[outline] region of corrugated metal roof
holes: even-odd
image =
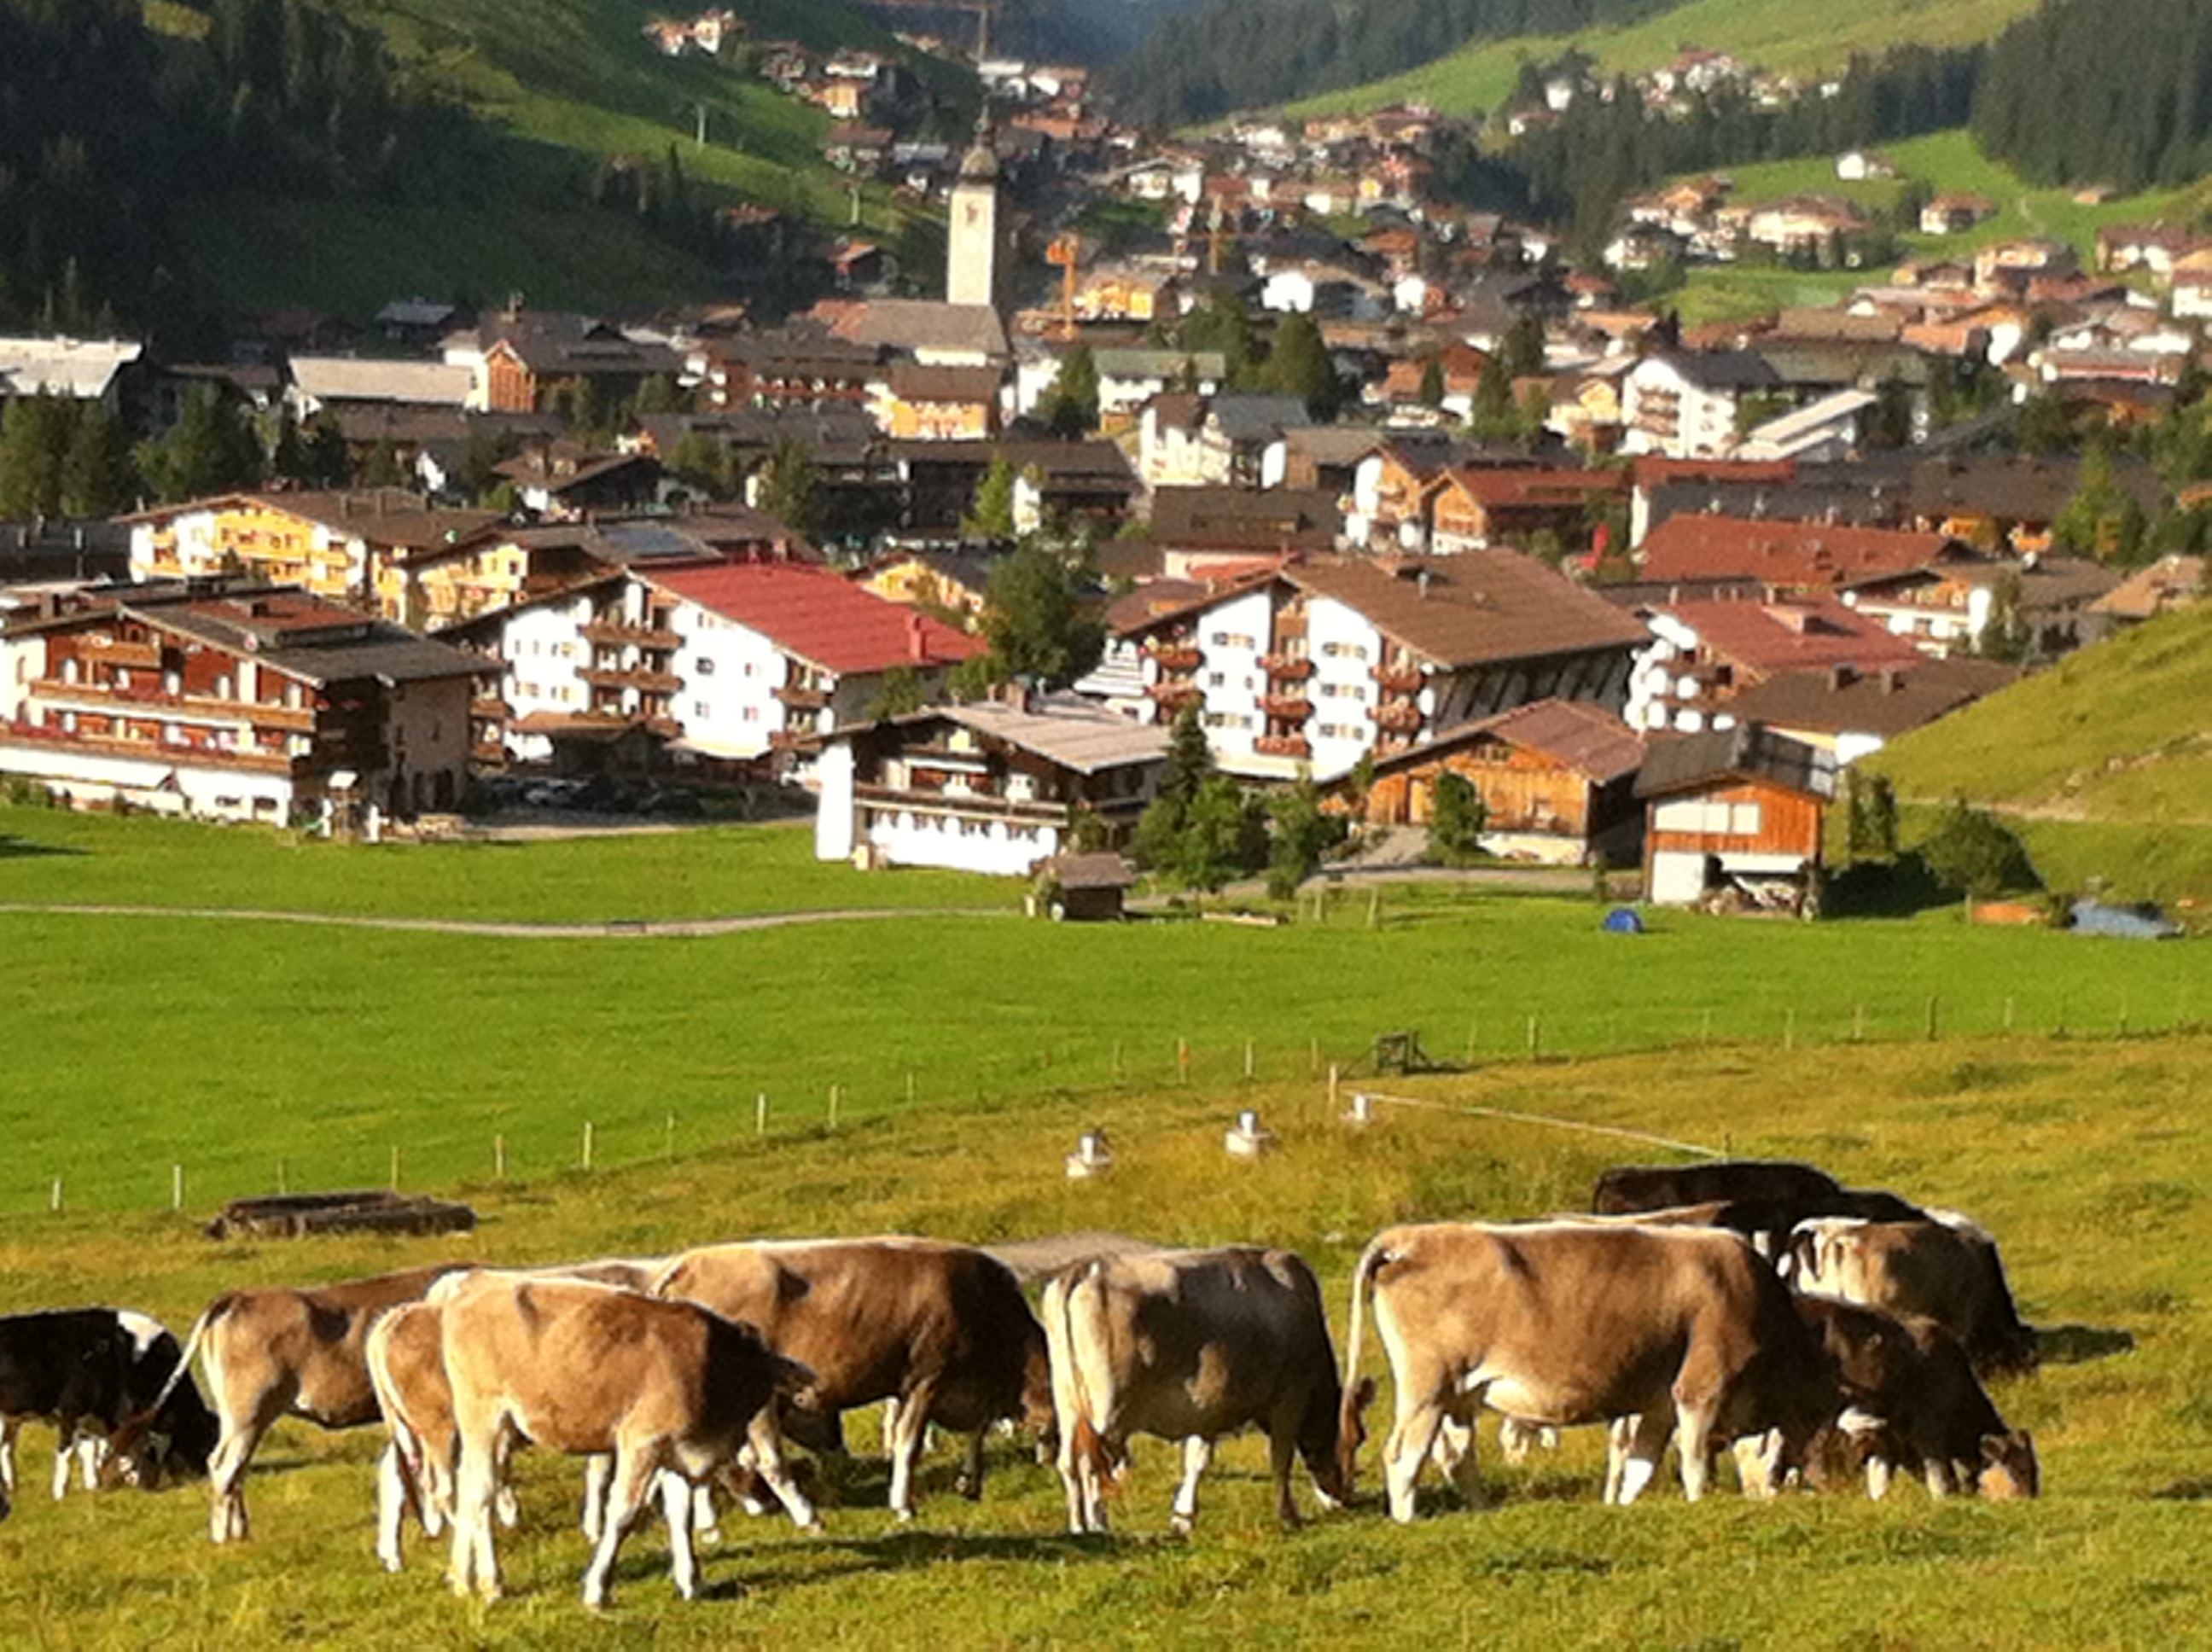
[[[1747,723],[1725,730],[1656,738],[1650,744],[1634,791],[1640,799],[1693,790],[1734,779],[1761,780],[1826,802],[1835,797],[1835,755],[1759,725]]]
[[[1165,760],[1170,731],[1159,725],[1140,723],[1101,708],[1056,702],[1042,710],[1028,710],[994,701],[935,708],[933,714],[1043,756],[1061,766],[1085,774]]]

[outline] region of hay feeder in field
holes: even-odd
[[[1343,1123],[1356,1127],[1364,1127],[1371,1125],[1376,1121],[1373,1095],[1364,1091],[1357,1091],[1352,1094],[1350,1108],[1343,1114]]]
[[[204,1230],[210,1238],[295,1238],[322,1234],[369,1232],[424,1235],[472,1230],[477,1224],[476,1212],[465,1204],[379,1190],[362,1191],[270,1196],[232,1201]]]

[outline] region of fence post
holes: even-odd
[[[1939,1023],[1938,1013],[1940,999],[1932,994],[1927,998],[1925,1011],[1925,1038],[1932,1042],[1937,1038]]]
[[[1540,1017],[1533,1013],[1528,1017],[1527,1029],[1527,1058],[1533,1062],[1540,1059]]]
[[[1381,920],[1382,888],[1379,884],[1371,888],[1366,926],[1370,931],[1379,929]]]
[[[586,1171],[592,1170],[593,1165],[594,1127],[592,1122],[586,1121],[582,1126],[581,1145],[581,1169]]]
[[[1254,1042],[1248,1038],[1244,1049],[1244,1077],[1247,1082],[1250,1082],[1255,1076],[1255,1065]]]
[[[665,1160],[672,1161],[674,1155],[676,1131],[676,1115],[672,1112],[665,1116],[664,1156]]]
[[[837,1126],[841,1085],[833,1083],[830,1087],[828,1100],[828,1126],[833,1132]]]
[[[494,1155],[495,1179],[503,1184],[507,1179],[507,1148],[503,1133],[495,1135]]]
[[[2002,1029],[2008,1036],[2014,1031],[2015,1019],[2015,999],[2011,995],[2008,995],[2003,1001]]]
[[[1863,1002],[1856,1005],[1854,1011],[1852,1038],[1854,1042],[1863,1042],[1865,1038],[1866,1014],[1865,1005]]]
[[[62,1178],[57,1177],[52,1180],[51,1196],[51,1211],[55,1213],[60,1213],[64,1208],[64,1182]]]
[[[1310,1039],[1310,1076],[1317,1075],[1322,1068],[1317,1036]]]
[[[173,1164],[172,1193],[172,1210],[179,1212],[184,1209],[185,1185],[185,1168],[180,1163]]]
[[[767,1127],[769,1105],[767,1092],[757,1092],[756,1108],[757,1123],[757,1135],[764,1136]]]
[[[1189,1082],[1191,1061],[1190,1048],[1187,1039],[1179,1038],[1177,1042],[1177,1064],[1179,1082],[1186,1084]]]
[[[917,1097],[917,1078],[913,1070],[909,1069],[907,1073],[906,1084],[906,1096],[908,1107],[911,1108],[915,1103]]]
[[[391,1149],[390,1169],[390,1189],[396,1193],[400,1189],[402,1175],[402,1151],[399,1145],[394,1145]]]
[[[1334,1117],[1338,1110],[1340,1073],[1338,1063],[1330,1063],[1328,1071],[1328,1103],[1331,1118]]]

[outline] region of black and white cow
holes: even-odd
[[[82,1464],[88,1484],[92,1483],[107,1435],[153,1405],[181,1357],[177,1339],[156,1321],[130,1310],[92,1308],[45,1311],[0,1317],[0,1516],[8,1510],[15,1487],[15,1445],[24,1423],[33,1419],[53,1423],[58,1431],[53,1495],[64,1495],[72,1460]],[[179,1383],[147,1421],[119,1468],[123,1477],[143,1486],[155,1485],[167,1473],[203,1472],[216,1436],[216,1420],[190,1381]]]

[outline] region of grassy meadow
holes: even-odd
[[[611,1614],[582,1612],[572,1466],[525,1456],[526,1526],[504,1545],[514,1598],[488,1609],[453,1600],[428,1545],[396,1580],[372,1561],[371,1436],[279,1425],[248,1481],[256,1540],[214,1549],[199,1488],[47,1502],[41,1431],[23,1449],[23,1497],[0,1533],[0,1619],[15,1643],[54,1648],[290,1643],[1004,1645],[1436,1642],[1626,1646],[2136,1645],[2186,1641],[2212,1602],[2191,1552],[2211,1483],[2211,1141],[2204,953],[1921,920],[1810,926],[1657,914],[1643,938],[1601,934],[1595,902],[1421,884],[1339,894],[1319,921],[1052,926],[1007,919],[1005,885],[813,866],[801,830],[743,827],[515,847],[301,845],[268,833],[16,811],[0,817],[0,903],[86,901],[531,920],[913,906],[907,915],[690,938],[536,938],[208,918],[1,912],[0,1312],[97,1301],[142,1306],[181,1327],[222,1288],[349,1277],[453,1254],[514,1262],[665,1250],[739,1235],[915,1230],[985,1242],[1095,1229],[1182,1243],[1261,1240],[1296,1246],[1321,1269],[1337,1320],[1358,1247],[1392,1220],[1528,1215],[1576,1204],[1601,1166],[1689,1147],[1814,1158],[1852,1181],[1972,1211],[1999,1235],[2025,1315],[2064,1332],[2045,1370],[1998,1390],[2000,1406],[2042,1442],[2049,1495],[2034,1507],[1836,1497],[1684,1504],[1668,1480],[1628,1511],[1600,1508],[1595,1439],[1495,1475],[1495,1506],[1468,1512],[1435,1490],[1413,1527],[1390,1527],[1371,1502],[1285,1536],[1273,1529],[1255,1440],[1224,1449],[1193,1542],[1164,1536],[1174,1454],[1141,1445],[1109,1540],[1065,1539],[1057,1477],[1005,1445],[981,1504],[951,1497],[950,1454],[932,1460],[915,1527],[893,1524],[867,1418],[821,1540],[733,1516],[705,1564],[709,1599],[674,1600],[656,1527],[631,1540]],[[398,1145],[404,1187],[469,1200],[483,1220],[466,1239],[209,1242],[198,1226],[228,1196],[386,1181]],[[1322,1071],[1402,1027],[1468,1072],[1347,1081],[1391,1097],[1364,1133],[1336,1121]],[[1255,1165],[1225,1159],[1219,1133],[1248,1105],[1281,1135],[1281,1151]],[[1092,1125],[1115,1143],[1113,1176],[1071,1184],[1060,1157]],[[186,1209],[168,1210],[171,1163],[188,1166]],[[578,1164],[583,1123],[596,1126],[595,1166]]]
[[[1905,43],[1951,47],[1992,39],[2019,17],[2034,9],[2035,0],[1871,0],[1849,6],[1809,8],[1801,0],[1690,0],[1624,25],[1565,35],[1479,42],[1401,76],[1316,96],[1292,106],[1295,114],[1376,107],[1390,102],[1425,102],[1448,113],[1470,115],[1493,111],[1512,90],[1522,61],[1551,62],[1574,48],[1594,58],[1599,74],[1636,73],[1664,67],[1690,46],[1727,51],[1743,62],[1800,78],[1840,71],[1854,55]]]
[[[0,1216],[8,1305],[129,1300],[180,1324],[225,1286],[345,1277],[454,1253],[512,1261],[655,1249],[733,1235],[908,1230],[988,1240],[1096,1228],[1188,1242],[1261,1239],[1297,1246],[1319,1266],[1340,1329],[1351,1261],[1374,1228],[1401,1218],[1522,1216],[1575,1203],[1601,1166],[1653,1151],[1576,1130],[1471,1113],[1480,1107],[1820,1160],[1850,1179],[1969,1208],[2001,1235],[2024,1314],[2066,1332],[2044,1371],[1996,1389],[2000,1407],[2039,1439],[2048,1492],[2036,1505],[1933,1504],[1912,1485],[1878,1505],[1843,1495],[1753,1506],[1726,1491],[1690,1508],[1668,1478],[1626,1511],[1598,1506],[1599,1443],[1585,1431],[1521,1469],[1492,1468],[1492,1506],[1471,1512],[1431,1485],[1416,1525],[1395,1528],[1377,1510],[1370,1450],[1362,1505],[1285,1535],[1273,1528],[1257,1440],[1226,1447],[1208,1480],[1194,1540],[1164,1536],[1174,1453],[1141,1442],[1108,1540],[1063,1538],[1057,1477],[1002,1445],[981,1504],[951,1496],[951,1454],[933,1456],[917,1524],[902,1531],[886,1512],[871,1420],[855,1419],[855,1467],[833,1490],[823,1539],[732,1515],[705,1564],[708,1599],[675,1600],[657,1527],[632,1537],[608,1615],[581,1610],[574,1466],[526,1453],[520,1469],[526,1525],[502,1542],[512,1597],[488,1609],[452,1600],[439,1580],[440,1552],[416,1540],[409,1572],[386,1578],[371,1557],[373,1436],[278,1425],[248,1481],[255,1540],[222,1551],[207,1545],[199,1488],[46,1502],[37,1431],[23,1452],[27,1494],[0,1533],[0,1617],[19,1643],[54,1648],[292,1643],[1007,1645],[1486,1643],[1511,1646],[2130,1646],[2188,1643],[2212,1602],[2193,1554],[2212,1476],[2203,1260],[2212,1244],[2212,1139],[2201,1096],[2212,1048],[2195,1036],[2100,1044],[2033,1036],[1936,1045],[1711,1050],[1493,1066],[1470,1075],[1392,1081],[1382,1124],[1356,1134],[1329,1120],[1322,1089],[1303,1078],[1066,1097],[1040,1084],[1006,1098],[684,1152],[671,1163],[457,1187],[485,1217],[468,1240],[210,1244],[172,1216]],[[1255,1104],[1282,1133],[1281,1151],[1256,1165],[1224,1160],[1218,1131],[1237,1104]],[[1121,1161],[1104,1181],[1068,1183],[1058,1162],[1078,1127],[1103,1121]]]

